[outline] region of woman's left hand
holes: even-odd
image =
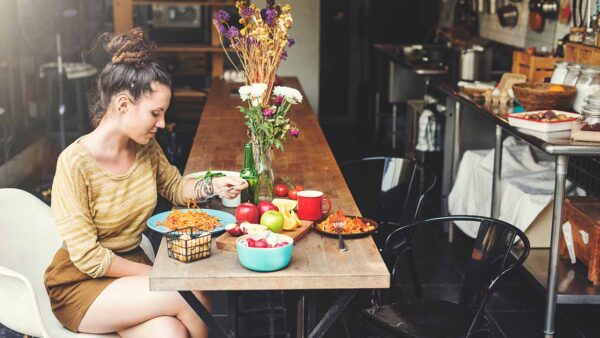
[[[213,191],[221,196],[231,199],[236,197],[242,190],[248,187],[248,183],[243,179],[238,177],[233,177],[226,176],[222,177],[216,177],[212,179],[213,187]]]

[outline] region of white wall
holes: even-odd
[[[294,24],[290,32],[290,36],[296,40],[296,45],[288,50],[288,59],[282,62],[277,75],[284,76],[296,76],[298,77],[313,110],[318,114],[319,100],[319,76],[320,34],[320,0],[282,0],[276,2],[281,5],[288,4],[292,5],[292,16],[294,20]],[[262,9],[265,5],[265,0],[261,1],[253,1]]]

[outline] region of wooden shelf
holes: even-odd
[[[214,53],[225,52],[221,46],[216,46],[196,44],[161,44],[157,46],[157,52],[161,53],[175,52],[179,53],[183,52],[190,53],[201,53],[210,52]],[[232,52],[233,50],[227,47],[227,52]]]
[[[174,98],[199,98],[206,97],[207,93],[203,91],[191,89],[181,89],[175,88],[173,94]]]
[[[191,6],[195,5],[204,6],[218,7],[225,6],[235,6],[235,1],[196,1],[174,0],[133,0],[132,3],[134,5],[166,5],[187,6]]]

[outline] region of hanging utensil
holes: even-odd
[[[557,0],[546,0],[542,2],[540,7],[542,15],[545,19],[556,20],[558,16],[559,10],[559,5]]]
[[[560,5],[559,16],[558,20],[561,24],[566,25],[569,23],[571,16],[571,9],[569,0],[561,0]]]
[[[544,27],[544,19],[541,8],[542,3],[538,0],[530,0],[529,5],[529,25],[530,29],[534,31],[539,32],[543,31]]]
[[[517,7],[511,4],[500,7],[497,11],[497,15],[501,26],[506,27],[514,27],[517,25],[518,21],[519,12]]]

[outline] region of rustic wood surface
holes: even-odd
[[[390,275],[371,237],[345,240],[349,251],[339,252],[337,239],[324,236],[313,230],[295,245],[290,265],[283,270],[267,273],[254,272],[241,267],[235,252],[218,250],[214,240],[210,258],[186,264],[168,258],[164,238],[160,248],[150,278],[150,290],[275,290],[300,289],[389,288]],[[299,139],[291,138],[285,145],[285,153],[275,152],[273,166],[276,177],[287,176],[298,184],[303,184],[305,188],[323,191],[332,202],[333,210],[342,209],[346,214],[361,215],[318,123],[316,116],[306,100],[301,104],[292,107],[291,119],[296,122],[301,132]],[[242,115],[236,107],[242,104],[237,93],[237,86],[220,80],[214,80],[204,109],[184,174],[210,169],[239,171],[242,166],[243,145],[248,141]],[[302,90],[297,78],[284,78],[284,85]]]
[[[291,237],[297,244],[311,229],[313,222],[307,221],[301,221],[302,225],[296,229],[292,231],[282,231],[281,234]],[[218,249],[223,250],[236,252],[236,241],[238,237],[234,237],[227,233],[224,233],[215,240]]]

